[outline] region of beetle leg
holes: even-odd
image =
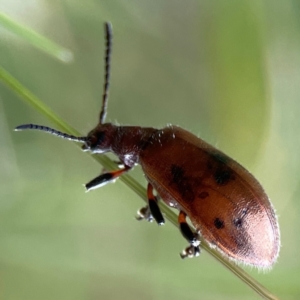
[[[154,218],[153,217],[151,213],[148,205],[144,207],[143,207],[139,210],[138,210],[136,218],[139,221],[144,220],[144,219],[148,221],[148,222],[152,222]]]
[[[158,205],[158,200],[156,196],[154,196],[153,191],[153,187],[149,182],[148,185],[147,189],[148,203],[149,209],[151,213],[151,214],[159,225],[163,225],[165,223],[164,218]]]
[[[148,202],[148,206],[144,207],[138,211],[138,212],[137,220],[140,220],[145,219],[151,222],[152,222],[154,218],[158,224],[158,225],[162,225],[165,223],[164,218],[158,205],[158,200],[156,196],[154,196],[153,191],[153,186],[149,183],[148,182],[147,192]]]
[[[194,233],[189,226],[186,221],[187,214],[182,211],[181,210],[178,217],[179,227],[181,232],[184,238],[189,242],[190,246],[183,250],[180,254],[181,258],[192,257],[194,257],[199,256],[200,252],[200,242],[198,234]]]
[[[98,188],[108,183],[113,181],[123,174],[132,168],[125,166],[124,168],[114,171],[109,171],[111,172],[104,173],[98,176],[86,184],[85,187],[87,191]]]

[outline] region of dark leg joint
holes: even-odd
[[[154,196],[153,191],[153,187],[149,182],[148,184],[147,191],[148,201],[149,207],[151,214],[156,221],[159,225],[163,225],[165,222],[164,218],[158,205],[157,197]]]
[[[200,242],[198,234],[193,232],[188,224],[187,225],[186,218],[186,214],[182,211],[180,211],[178,218],[178,219],[180,230],[184,238],[189,242],[190,246],[183,250],[180,254],[181,258],[194,257],[199,256],[200,252]]]
[[[95,178],[85,185],[85,187],[87,191],[98,188],[113,180],[114,178],[112,173],[105,173]]]
[[[147,192],[148,202],[148,206],[144,207],[138,211],[137,220],[142,220],[144,219],[150,222],[152,222],[154,218],[155,220],[159,225],[163,225],[165,222],[164,218],[158,205],[158,202],[157,197],[155,197],[153,193],[153,189],[152,185],[148,182]]]
[[[85,185],[85,187],[87,191],[98,188],[116,179],[124,173],[131,169],[130,168],[126,166],[125,168],[110,172],[102,174],[92,180]]]
[[[156,199],[149,199],[149,207],[151,214],[154,218],[158,224],[159,225],[163,225],[165,222],[164,218],[161,212]]]
[[[180,223],[180,230],[184,238],[192,245],[196,243],[197,243],[198,239],[197,240],[197,235],[193,233],[188,224],[186,223]]]

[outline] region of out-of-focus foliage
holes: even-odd
[[[19,23],[23,24],[74,53],[74,61],[66,65],[42,52],[4,27],[0,27],[0,61],[2,66],[66,120],[84,134],[96,124],[102,95],[104,42],[103,21],[111,21],[114,27],[112,77],[108,119],[123,124],[161,127],[168,123],[181,125],[215,145],[235,158],[257,176],[270,196],[279,216],[283,245],[279,261],[273,270],[265,274],[250,269],[251,274],[282,299],[296,299],[300,297],[299,279],[300,262],[298,252],[300,241],[298,230],[300,172],[299,147],[300,76],[299,41],[300,25],[299,21],[300,7],[296,1],[203,1],[43,1],[1,0],[0,11]],[[101,172],[99,165],[75,148],[71,143],[37,132],[16,133],[11,130],[17,125],[31,122],[51,125],[45,118],[19,100],[13,92],[0,84],[0,129],[1,133],[0,154],[0,227],[1,299],[239,299],[252,299],[258,296],[203,251],[201,258],[181,262],[178,253],[186,244],[175,228],[169,224],[161,228],[154,224],[138,223],[133,218],[136,210],[143,205],[139,198],[119,182],[85,195],[81,184],[87,182]],[[141,183],[147,184],[138,167],[133,174]]]

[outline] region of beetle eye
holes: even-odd
[[[103,131],[98,131],[100,132],[96,132],[90,135],[88,138],[86,145],[89,149],[95,149],[96,147],[100,147],[104,140],[105,134]]]
[[[98,150],[101,150],[105,141],[105,131],[100,131],[94,130],[90,132],[87,137],[86,142],[82,147],[82,150],[85,151],[95,151],[98,147]]]
[[[97,145],[101,145],[105,138],[105,132],[103,131],[99,131],[98,133],[97,131],[93,137],[95,138],[95,142]]]
[[[88,141],[89,146],[92,148],[96,146],[98,144],[98,140],[96,136],[94,135],[90,137]]]

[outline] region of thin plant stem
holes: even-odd
[[[71,51],[61,46],[31,29],[15,21],[5,14],[0,12],[0,24],[8,30],[29,43],[35,47],[63,62],[67,63],[73,60],[73,55]]]

